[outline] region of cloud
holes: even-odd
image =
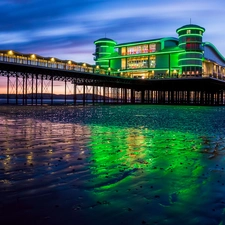
[[[213,43],[223,55],[225,55],[224,28],[225,15],[224,12],[225,4],[224,0],[204,1],[206,0],[193,0],[185,1],[175,0],[171,1],[165,0],[156,1],[136,0],[116,0],[112,1],[98,0],[56,0],[52,1],[40,0],[0,0],[0,7],[1,20],[0,27],[0,49],[10,49],[21,52],[38,54],[44,56],[56,57],[60,59],[67,59],[94,64],[92,53],[96,50],[93,41],[106,36],[113,39],[119,43],[151,39],[170,36],[177,37],[176,30],[179,27],[190,23],[190,18],[192,23],[205,27],[206,31],[203,37],[203,41],[208,41]],[[0,78],[0,86],[2,83],[2,78]]]
[[[176,0],[172,1],[164,0],[159,1],[129,0],[120,1],[88,0],[79,1],[75,0],[57,0],[53,1],[35,0],[22,0],[18,1],[14,0],[3,0],[0,4],[1,21],[0,28],[0,49],[12,49],[23,52],[36,53],[42,55],[55,56],[51,54],[55,54],[60,58],[68,58],[73,57],[72,60],[81,57],[81,61],[85,61],[85,56],[88,62],[92,61],[94,46],[93,41],[99,38],[106,36],[113,39],[119,43],[163,37],[168,36],[177,37],[176,30],[179,27],[189,23],[191,18],[192,22],[200,25],[206,28],[205,38],[206,38],[217,46],[219,45],[213,41],[222,42],[221,27],[225,19],[225,15],[222,13],[225,3],[221,0],[209,1],[197,0],[184,1]],[[225,53],[225,48],[221,45],[221,52]],[[212,36],[216,34],[220,33],[218,39]]]

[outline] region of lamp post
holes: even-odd
[[[97,65],[96,68],[95,72],[98,73],[99,73],[99,65]]]

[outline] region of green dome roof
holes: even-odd
[[[99,42],[112,42],[116,44],[117,44],[115,41],[109,38],[101,38],[93,42],[95,43],[95,44]]]
[[[187,24],[189,25],[185,25],[181,27],[176,30],[177,34],[180,30],[195,29],[198,29],[203,31],[204,33],[205,30],[206,29],[198,25],[192,24]]]

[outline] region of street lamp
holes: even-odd
[[[11,50],[9,51],[8,52],[9,55],[13,55],[13,51]]]

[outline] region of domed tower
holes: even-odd
[[[96,65],[100,65],[99,66],[104,68],[108,68],[110,67],[109,62],[109,60],[104,60],[103,58],[107,56],[110,56],[110,54],[114,53],[114,48],[117,43],[113,40],[108,38],[102,38],[95,41],[94,42],[94,43],[96,47],[95,53],[93,55],[95,56],[94,60],[96,61]]]
[[[179,47],[185,50],[185,52],[179,53],[178,61],[179,65],[182,69],[182,74],[185,76],[192,76],[201,75],[202,73],[202,60],[203,56],[202,37],[205,30],[204,28],[197,25],[191,24],[180,27],[175,31],[178,33],[179,41]]]

